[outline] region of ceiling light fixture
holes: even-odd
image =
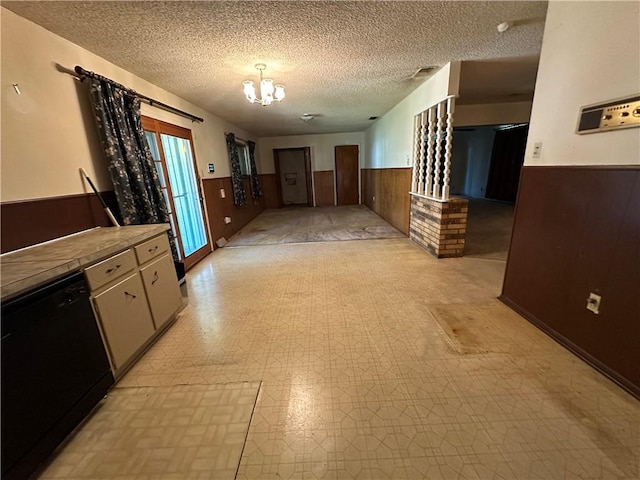
[[[314,117],[314,115],[307,113],[303,113],[299,118],[304,121],[307,122],[313,119]]]
[[[285,97],[284,86],[280,84],[274,85],[273,80],[263,78],[263,72],[266,68],[265,64],[260,63],[255,65],[255,67],[260,73],[260,90],[261,98],[257,98],[256,94],[256,90],[254,86],[254,82],[250,80],[245,80],[243,83],[244,93],[247,100],[251,103],[259,103],[263,106],[269,106],[274,100],[279,102]]]
[[[500,23],[497,27],[497,29],[499,33],[503,33],[507,31],[512,25],[512,23],[510,22],[502,22],[504,23]]]

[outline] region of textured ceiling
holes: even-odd
[[[259,1],[143,2],[115,1],[7,2],[1,4],[18,14],[230,122],[259,136],[361,131],[370,125],[369,116],[381,116],[418,86],[426,77],[411,78],[419,67],[443,65],[450,61],[539,56],[547,2],[370,1],[348,2]],[[286,99],[269,107],[248,104],[242,94],[242,80],[257,79],[256,63],[267,63],[266,76],[286,86]],[[472,98],[505,96],[495,90],[490,93],[471,91],[465,101],[473,104]],[[502,35],[497,32],[496,25],[505,21],[514,22],[514,27]],[[317,117],[307,123],[298,118],[304,112]],[[474,64],[475,72],[483,68]]]

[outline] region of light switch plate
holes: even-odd
[[[540,158],[541,154],[542,142],[536,142],[534,144],[532,157],[535,158]]]
[[[208,166],[208,172],[210,173],[214,173],[215,169],[214,170],[214,165],[213,163],[209,163]]]

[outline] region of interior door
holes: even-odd
[[[313,194],[311,176],[310,147],[302,147],[300,148],[274,149],[274,165],[275,165],[279,205],[302,205],[313,206]]]
[[[186,270],[212,251],[205,220],[204,209],[194,149],[190,130],[143,116],[143,126],[148,143],[159,174],[162,188],[169,208],[172,231]]]
[[[337,206],[359,204],[358,186],[359,180],[358,149],[358,145],[344,145],[335,147],[336,190],[337,196]]]

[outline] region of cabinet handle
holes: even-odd
[[[155,252],[158,248],[158,245],[154,246],[154,247],[149,249],[148,252],[151,253]]]
[[[157,271],[154,272],[154,277],[151,283],[153,285],[157,282],[159,278],[158,275]]]
[[[109,274],[115,271],[121,267],[121,264],[119,264],[114,267],[106,270],[105,273],[108,274]]]
[[[130,293],[126,291],[124,293],[125,295],[130,297],[134,299],[138,297],[134,294]]]

